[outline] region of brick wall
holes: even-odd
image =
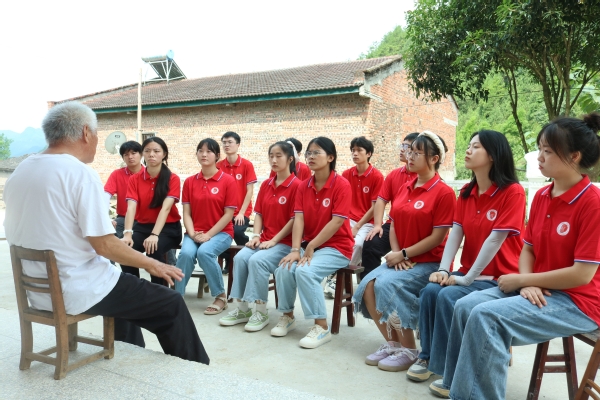
[[[322,135],[330,137],[335,142],[338,153],[337,170],[341,171],[353,165],[348,145],[353,137],[364,135],[375,142],[375,155],[372,162],[385,174],[398,166],[398,146],[405,134],[426,129],[442,134],[453,155],[455,127],[444,123],[444,117],[456,122],[457,114],[450,104],[425,105],[423,101],[416,100],[409,90],[403,72],[391,73],[385,71],[373,76],[369,86],[370,95],[349,94],[311,98],[242,103],[229,106],[223,105],[144,111],[142,125],[144,132],[154,132],[166,142],[169,148],[169,164],[173,171],[185,177],[200,170],[195,155],[196,144],[203,138],[210,137],[219,140],[222,134],[229,130],[237,132],[243,138],[239,153],[253,162],[258,176],[267,176],[270,171],[267,159],[268,146],[274,142],[292,136],[298,138],[305,146],[311,138]],[[104,148],[105,137],[113,131],[122,131],[130,140],[134,139],[137,126],[136,113],[98,114],[99,130],[99,146],[95,161],[91,166],[98,171],[104,182],[110,173],[122,163],[119,155],[109,154]],[[443,167],[444,175],[453,177],[453,157],[450,156]]]

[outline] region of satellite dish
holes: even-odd
[[[121,145],[127,141],[126,135],[122,132],[116,131],[107,136],[105,143],[105,147],[107,151],[111,154],[117,154]]]

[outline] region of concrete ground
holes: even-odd
[[[244,332],[243,325],[224,327],[218,325],[219,316],[207,316],[202,312],[213,300],[207,293],[203,299],[196,299],[197,279],[191,279],[185,298],[202,340],[211,359],[209,367],[164,355],[154,335],[144,331],[147,350],[117,342],[114,360],[101,360],[71,372],[61,381],[53,381],[53,367],[33,361],[30,371],[19,371],[20,335],[16,300],[8,245],[5,240],[0,242],[0,399],[43,398],[51,399],[84,398],[104,399],[115,398],[161,399],[166,398],[318,398],[364,398],[370,396],[380,399],[433,399],[427,388],[429,382],[419,384],[408,381],[404,372],[385,372],[364,363],[364,357],[378,348],[383,341],[373,323],[359,316],[355,328],[348,327],[343,314],[340,333],[329,343],[317,349],[309,350],[300,348],[297,342],[308,332],[313,322],[304,319],[298,299],[296,303],[298,327],[285,338],[270,337],[269,331],[276,324],[279,314],[274,308],[274,295],[270,292],[269,311],[271,322],[263,331],[252,333]],[[514,364],[509,369],[506,399],[522,399],[526,397],[536,346],[526,346],[513,348]],[[563,374],[545,376],[539,399],[567,399],[566,379]],[[33,333],[37,350],[52,346],[53,334],[51,328],[40,327]],[[575,341],[577,368],[581,377],[592,349],[588,345]],[[102,336],[101,317],[79,323],[80,331]],[[331,316],[333,300],[327,300],[328,315]],[[91,347],[82,344],[77,353],[85,351]],[[550,347],[557,349],[560,344],[555,340]]]

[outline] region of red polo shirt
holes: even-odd
[[[126,199],[134,201],[137,203],[135,220],[139,223],[147,224],[151,223],[155,223],[161,208],[160,206],[155,208],[149,208],[154,195],[154,189],[158,176],[152,179],[145,169],[130,177],[128,184]],[[179,202],[180,192],[180,179],[175,173],[171,173],[171,177],[169,183],[169,190],[167,196],[176,199],[167,218],[166,223],[178,222],[181,219],[175,203]]]
[[[301,181],[292,173],[284,182],[275,188],[275,178],[270,178],[262,183],[257,198],[254,212],[262,217],[263,229],[260,238],[261,241],[268,241],[278,234],[290,220],[290,216],[294,216],[294,209],[296,193]],[[292,232],[279,242],[289,246],[292,245]]]
[[[298,161],[295,165],[296,165],[296,170],[295,174],[297,178],[301,181],[307,180],[308,179],[312,176],[312,172],[311,171],[307,165],[303,163]],[[271,170],[269,177],[269,178],[273,178],[276,174],[275,172]]]
[[[109,177],[104,187],[104,191],[112,196],[117,195],[117,204],[116,211],[118,215],[125,216],[127,211],[127,203],[126,198],[129,178],[135,174],[125,167],[113,171]],[[140,168],[144,169],[143,164]]]
[[[235,212],[236,217],[242,205],[247,192],[247,185],[253,184],[257,182],[257,179],[254,168],[252,163],[238,155],[236,162],[232,164],[225,158],[217,163],[216,166],[225,173],[233,177],[237,185],[238,190],[237,191],[238,200],[236,204],[237,208]],[[247,218],[251,215],[253,207],[252,206],[252,202],[251,200],[244,214]]]
[[[600,261],[600,236],[597,231],[600,224],[600,190],[591,183],[588,177],[584,175],[583,179],[568,191],[558,197],[552,198],[551,193],[553,183],[539,190],[536,194],[532,203],[529,220],[523,240],[528,245],[532,246],[535,257],[533,272],[537,273],[551,271],[572,266],[576,262],[590,263],[590,268],[596,268]],[[592,319],[600,326],[600,270],[596,270],[594,277],[588,284],[574,288],[562,290],[570,296],[580,310]]]
[[[459,194],[453,223],[462,227],[464,234],[464,242],[459,272],[467,274],[480,252],[484,242],[493,231],[508,231],[509,234],[494,257],[480,275],[492,276],[496,279],[503,274],[518,273],[518,263],[522,247],[521,233],[524,232],[524,224],[526,205],[524,188],[516,182],[500,190],[494,183],[484,194],[478,195],[478,185],[474,186],[468,198],[465,199]]]
[[[319,247],[333,247],[350,260],[352,254],[354,241],[348,219],[350,209],[351,197],[350,185],[346,179],[332,171],[325,184],[318,192],[314,185],[314,176],[302,184],[298,189],[295,201],[294,213],[304,213],[304,224],[303,241],[312,241],[331,220],[333,216],[344,218],[344,223],[332,237]]]
[[[412,180],[418,176],[414,173],[410,172],[404,165],[403,167],[392,170],[387,176],[384,181],[379,193],[378,197],[385,201],[386,203],[393,202],[398,191],[408,182]],[[391,221],[387,219],[386,223],[391,223]],[[390,216],[392,211],[390,207]]]
[[[190,205],[191,216],[194,226],[194,230],[198,232],[207,232],[223,217],[225,208],[236,208],[237,198],[237,188],[233,178],[219,170],[212,178],[205,179],[201,172],[187,178],[184,182],[182,194],[182,203]],[[230,220],[221,232],[226,233],[233,238],[233,225]]]
[[[451,227],[456,203],[456,199],[453,189],[446,185],[436,172],[433,178],[420,187],[414,188],[418,178],[412,180],[404,185],[397,193],[391,211],[390,217],[393,221],[402,222],[394,224],[395,232],[400,248],[407,248],[430,236],[434,228]],[[441,244],[426,253],[416,256],[408,255],[413,262],[440,262],[446,241],[446,237]]]
[[[343,172],[342,176],[348,180],[351,186],[352,194],[352,202],[350,210],[350,219],[357,222],[367,213],[377,199],[384,181],[383,174],[370,164],[367,170],[360,176],[356,166],[349,169]],[[373,218],[367,223],[374,223]]]

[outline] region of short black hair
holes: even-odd
[[[222,135],[221,140],[222,141],[227,138],[232,138],[235,140],[237,144],[239,144],[241,143],[241,139],[239,135],[236,133],[232,131],[227,131]]]
[[[289,142],[288,141],[292,142],[295,148],[297,153],[300,153],[302,150],[303,146],[301,142],[297,139],[292,137],[285,139],[285,142]]]
[[[328,157],[329,155],[333,156],[333,160],[330,164],[330,171],[335,171],[336,162],[337,158],[337,153],[336,148],[334,142],[330,139],[324,136],[320,136],[313,139],[308,143],[307,150],[313,143],[323,149]]]
[[[131,140],[133,141],[128,141],[122,144],[119,148],[119,152],[122,158],[127,152],[131,151],[136,152],[141,154],[142,152],[142,148],[141,144],[136,141]]]
[[[419,136],[419,132],[413,132],[404,137],[403,141],[408,141],[412,142]]]
[[[372,155],[368,157],[368,161],[370,161],[370,159],[374,152],[374,146],[372,142],[365,137],[363,136],[359,136],[361,137],[356,137],[351,141],[350,148],[351,152],[354,147],[359,147],[365,149],[366,152],[371,154]]]

